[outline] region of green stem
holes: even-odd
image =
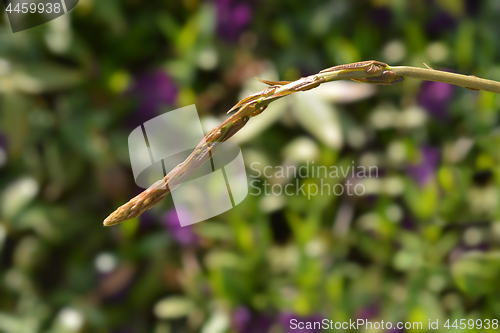
[[[436,70],[422,68],[403,66],[398,66],[394,67],[390,67],[390,70],[406,78],[411,78],[432,81],[447,83],[471,89],[483,90],[496,93],[500,93],[500,82],[479,78],[474,76],[470,76]]]

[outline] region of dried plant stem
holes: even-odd
[[[187,180],[191,174],[209,160],[210,152],[216,149],[220,143],[227,140],[240,130],[250,118],[263,112],[272,101],[296,92],[310,90],[326,82],[349,79],[361,82],[376,84],[391,85],[402,81],[406,78],[413,78],[448,83],[476,90],[482,90],[500,93],[500,82],[493,81],[465,75],[450,73],[429,68],[427,69],[403,66],[393,67],[378,61],[365,61],[336,66],[323,70],[317,74],[301,78],[295,81],[274,81],[260,80],[270,86],[260,92],[245,98],[235,105],[228,113],[237,110],[234,114],[207,134],[185,161],[174,168],[163,179],[156,182],[149,188],[117,209],[104,220],[104,226],[114,225],[138,216],[155,205],[173,190]]]

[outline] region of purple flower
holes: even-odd
[[[481,2],[474,0],[466,0],[465,3],[466,10],[464,11],[466,12],[468,16],[476,16],[479,11],[479,7],[480,9]]]
[[[232,0],[215,0],[217,15],[217,30],[219,35],[223,38],[229,41],[233,41],[237,39],[243,30],[252,20],[252,11],[250,7],[247,3],[242,3],[240,2],[236,3]]]
[[[401,226],[402,224],[403,229],[408,230],[415,230],[416,228],[415,222],[411,216],[405,215],[402,220]]]
[[[314,323],[320,323],[324,318],[320,316],[315,315],[304,317],[299,316],[291,313],[283,313],[278,317],[279,322],[284,329],[286,333],[311,333],[322,332],[321,327],[318,327],[318,324],[316,324],[316,328],[314,328]],[[305,325],[303,329],[293,326],[294,323],[298,325]],[[311,328],[307,328],[308,321]],[[291,321],[295,319],[297,321]]]
[[[386,29],[390,28],[393,21],[393,16],[391,10],[387,7],[379,7],[371,9],[370,14],[370,18],[374,25],[378,27],[383,27],[381,28]]]
[[[232,318],[235,330],[239,333],[264,333],[268,331],[272,324],[272,319],[265,315],[252,313],[247,307],[241,306],[234,310]]]
[[[174,82],[166,72],[162,70],[155,70],[155,71],[144,73],[137,77],[131,91],[132,96],[138,97],[138,107],[133,116],[133,122],[132,126],[137,126],[148,120],[157,116],[161,107],[174,104],[176,101],[178,91]]]
[[[5,136],[1,132],[0,135],[0,148],[6,149],[7,145],[7,140]]]
[[[436,15],[431,19],[426,28],[427,34],[432,37],[436,38],[440,36],[445,32],[455,29],[456,25],[457,25],[457,21],[454,17],[449,14],[445,12],[441,12]]]
[[[163,219],[164,223],[167,230],[179,244],[184,246],[191,245],[195,245],[198,243],[198,239],[197,235],[193,231],[191,225],[183,227],[182,228],[180,224],[178,215],[184,214],[185,215],[190,213],[188,211],[181,208],[177,209],[173,208],[165,214]]]
[[[439,161],[440,156],[440,152],[438,148],[428,147],[422,147],[420,151],[420,160],[418,164],[410,165],[407,167],[407,171],[412,178],[421,186],[423,186],[430,180],[434,177]]]
[[[139,228],[142,231],[147,231],[153,229],[157,226],[155,217],[154,216],[151,212],[152,211],[145,211],[139,218],[140,221]]]
[[[377,305],[372,305],[363,308],[357,311],[356,318],[359,319],[363,319],[367,320],[372,318],[376,316],[378,314],[379,310]]]
[[[8,157],[7,159],[7,154],[8,146],[7,139],[1,132],[0,134],[0,168],[4,166],[6,164]]]
[[[441,120],[445,120],[447,117],[447,110],[450,99],[451,100],[453,93],[453,89],[452,85],[444,83],[438,82],[427,81],[422,83],[420,91],[418,98],[419,104],[429,112],[433,116]]]

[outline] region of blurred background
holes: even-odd
[[[365,180],[366,194],[359,196],[250,195],[233,210],[190,227],[180,228],[177,215],[190,213],[174,209],[170,196],[139,218],[105,229],[101,222],[113,210],[143,190],[135,185],[128,156],[127,137],[134,128],[161,113],[195,103],[206,132],[226,118],[225,112],[241,98],[266,87],[253,78],[293,80],[334,65],[373,59],[394,65],[425,66],[500,81],[500,2],[495,0],[359,1],[338,0],[292,1],[195,0],[171,1],[121,0],[82,0],[70,13],[38,27],[14,34],[3,11],[0,35],[0,332],[16,333],[37,332],[145,332],[164,333],[187,332],[298,332],[289,328],[289,319],[310,320],[326,318],[337,321],[361,318],[376,321],[422,321],[425,328],[429,319],[500,319],[500,167],[499,96],[438,83],[409,80],[394,86],[374,86],[352,82],[328,83],[320,89],[294,95],[272,104],[263,114],[253,119],[233,140],[241,147],[249,175],[253,161],[265,166],[316,164],[330,166],[366,165],[378,167],[378,177]],[[301,184],[318,183],[318,178],[299,179]],[[296,179],[271,179],[271,183],[291,182]]]

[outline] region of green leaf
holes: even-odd
[[[488,253],[478,252],[471,252],[464,255],[452,264],[451,271],[456,285],[465,293],[473,295],[488,295],[499,289],[500,269],[500,252],[495,252]]]

